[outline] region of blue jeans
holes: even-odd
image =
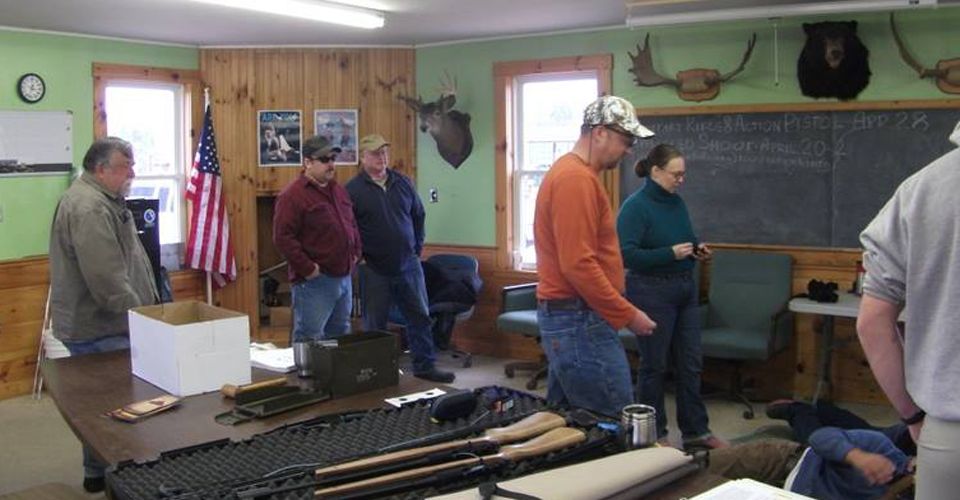
[[[414,373],[424,373],[434,369],[436,357],[431,328],[432,320],[429,315],[428,300],[422,267],[414,256],[414,262],[408,264],[405,270],[395,276],[382,275],[376,272],[368,265],[362,268],[364,312],[363,324],[366,331],[384,330],[387,325],[390,309],[395,303],[404,317],[407,343],[412,355]]]
[[[338,337],[350,332],[350,316],[352,308],[352,276],[333,277],[321,273],[318,277],[297,283],[292,286],[292,307],[293,317],[292,342],[304,342]]]
[[[126,349],[130,348],[129,335],[116,335],[85,341],[64,341],[62,342],[72,356],[114,351]],[[99,478],[104,477],[107,464],[99,460],[90,448],[84,443],[82,447],[83,457],[84,478]]]
[[[697,292],[691,272],[660,276],[627,274],[627,298],[637,307],[649,315],[658,325],[652,336],[637,336],[640,359],[640,368],[638,372],[638,401],[656,408],[658,438],[666,437],[667,433],[667,417],[664,401],[664,378],[668,360],[672,358],[676,379],[676,407],[678,424],[685,442],[709,436],[708,415],[700,393],[701,385],[702,359],[700,320]]]
[[[617,333],[607,322],[589,309],[577,310],[550,310],[542,304],[538,308],[538,322],[541,346],[548,360],[548,378],[547,399],[551,404],[570,405],[617,418],[623,407],[633,402],[630,372],[625,352]]]

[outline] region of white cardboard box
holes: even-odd
[[[195,301],[185,301],[133,308],[128,313],[131,347],[131,358],[133,374],[177,396],[185,396],[218,390],[225,384],[241,385],[252,382],[249,349],[249,321],[247,315]]]

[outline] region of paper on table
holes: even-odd
[[[740,479],[725,483],[692,498],[689,500],[798,500],[809,499],[809,497],[775,487],[750,479]]]
[[[292,348],[265,350],[256,348],[250,348],[251,365],[255,367],[278,372],[288,372],[293,371],[296,367]]]

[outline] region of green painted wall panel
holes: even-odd
[[[471,114],[475,145],[473,154],[456,171],[440,159],[431,136],[419,133],[417,146],[418,188],[425,200],[430,187],[439,188],[440,202],[427,205],[427,240],[433,243],[495,246],[494,122],[492,70],[494,62],[604,53],[614,53],[613,92],[631,100],[638,108],[695,105],[679,99],[674,90],[666,87],[642,88],[634,84],[627,52],[634,52],[646,33],[650,32],[654,66],[661,74],[668,75],[687,69],[701,67],[730,71],[738,64],[752,31],[758,34],[757,46],[743,73],[724,86],[718,98],[701,105],[815,102],[801,94],[796,79],[796,63],[804,41],[802,22],[857,20],[860,38],[871,51],[870,62],[873,75],[870,85],[857,98],[862,101],[909,99],[938,99],[952,97],[938,91],[931,80],[921,80],[900,58],[889,29],[888,17],[884,12],[823,17],[749,21],[640,29],[618,29],[418,48],[417,53],[417,86],[424,99],[436,99],[439,79],[445,70],[456,77],[459,84],[456,108]],[[937,60],[960,56],[960,7],[897,13],[899,30],[915,58],[931,68]]]
[[[0,30],[0,101],[0,110],[67,110],[73,112],[73,155],[75,168],[79,168],[83,155],[93,138],[93,92],[92,63],[97,62],[191,69],[199,67],[198,49],[48,34]],[[0,208],[3,212],[3,220],[0,224],[0,261],[47,253],[50,222],[59,196],[69,184],[69,178],[65,177],[34,177],[0,178]],[[20,76],[28,71],[40,74],[46,82],[47,92],[42,102],[32,105],[24,104],[17,96],[15,86]]]

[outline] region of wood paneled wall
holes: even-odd
[[[462,253],[474,255],[480,261],[480,274],[484,284],[474,317],[456,326],[453,339],[458,348],[474,353],[500,357],[535,360],[540,355],[540,348],[535,342],[519,335],[496,331],[495,321],[501,306],[501,291],[503,286],[537,281],[535,273],[496,270],[496,248],[446,245],[426,245],[425,256],[437,253]],[[815,389],[818,372],[818,349],[819,343],[817,317],[798,313],[796,317],[793,347],[765,363],[748,363],[744,368],[744,376],[753,383],[760,397],[779,397],[790,395],[809,398]],[[837,282],[841,289],[848,289],[855,276],[856,263],[861,254],[857,250],[735,245],[714,245],[714,249],[748,250],[785,253],[793,258],[793,294],[804,293],[811,279]],[[856,336],[854,319],[837,318],[834,338],[846,342],[833,353],[833,397],[840,401],[885,403],[886,399],[876,383]],[[705,365],[705,376],[712,381],[726,383],[730,368],[722,363],[713,363],[708,361]],[[702,281],[704,293],[709,284],[709,267],[704,267]]]
[[[49,259],[45,256],[0,262],[0,345],[0,400],[30,392],[33,381],[49,283]],[[169,274],[175,300],[204,300],[204,280],[201,273],[194,271],[180,271]]]
[[[257,111],[272,109],[301,110],[304,139],[312,135],[314,127],[313,114],[314,109],[358,109],[360,136],[372,133],[383,134],[391,143],[391,164],[406,174],[415,177],[415,121],[417,117],[396,98],[398,94],[413,95],[415,91],[414,51],[410,49],[209,49],[201,51],[201,76],[210,89],[214,121],[234,248],[237,259],[238,280],[215,293],[215,302],[219,305],[258,317],[258,274],[261,267],[264,235],[269,235],[269,228],[264,228],[263,208],[258,212],[258,197],[272,197],[300,174],[299,167],[258,167]],[[337,180],[344,182],[357,173],[357,166],[339,166]],[[259,339],[259,322],[251,321],[252,337]]]

